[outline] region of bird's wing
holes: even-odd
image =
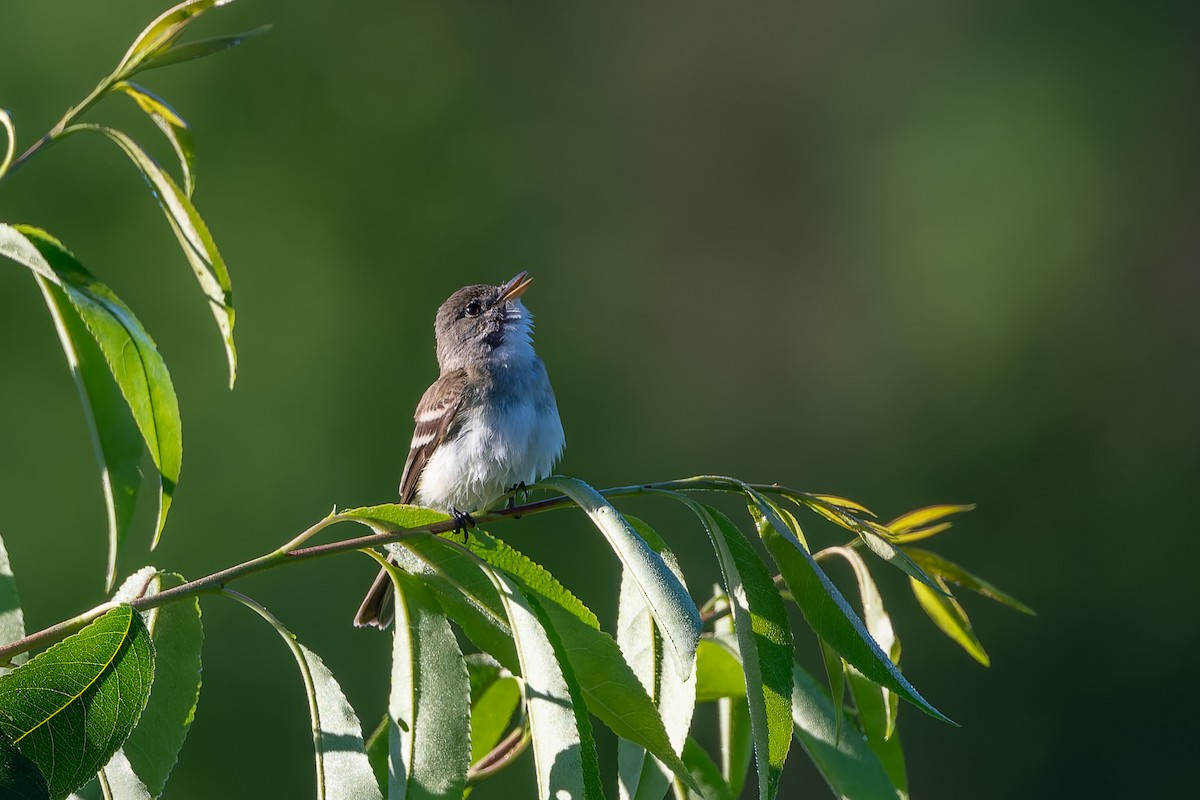
[[[460,406],[466,381],[465,370],[457,370],[441,376],[426,390],[414,413],[415,427],[399,488],[401,503],[411,503],[414,499],[421,474],[432,453],[442,442]]]

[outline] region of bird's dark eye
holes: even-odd
[[[473,300],[466,306],[465,311],[466,315],[472,317],[477,316],[482,312],[483,308],[481,302],[477,300]]]

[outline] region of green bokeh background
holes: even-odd
[[[48,151],[0,186],[0,220],[36,223],[58,235],[138,312],[171,366],[184,414],[185,468],[162,546],[148,557],[148,512],[124,569],[149,561],[196,576],[272,549],[331,508],[393,500],[416,400],[433,375],[432,312],[454,288],[531,270],[539,349],[555,382],[569,445],[562,470],[600,486],[715,472],[850,496],[888,516],[932,502],[978,502],[938,548],[1040,610],[1033,620],[970,596],[965,601],[994,663],[985,671],[932,629],[901,582],[884,575],[911,680],[963,727],[955,730],[906,708],[901,721],[916,798],[1179,796],[1193,787],[1197,535],[1188,515],[1200,476],[1198,390],[1198,16],[1194,4],[986,2],[685,4],[291,2],[244,0],[197,23],[201,36],[275,23],[272,34],[222,57],[141,76],[193,124],[200,157],[196,199],[235,276],[242,375],[229,394],[218,337],[165,221],[123,155],[107,141],[78,137]],[[0,522],[33,630],[101,600],[105,541],[98,475],[75,390],[43,304],[24,270],[0,266]],[[305,705],[288,653],[258,619],[216,598],[204,603],[207,635],[202,703],[167,797],[310,797],[313,784]],[[0,9],[0,97],[26,146],[113,66],[133,37],[166,3],[7,0]],[[369,726],[384,707],[387,637],[348,626],[374,564],[358,556],[302,565],[243,583],[325,658]],[[497,530],[557,573],[610,622],[615,610],[616,562],[577,515],[559,514]],[[700,530],[672,508],[633,503],[683,554],[697,594],[715,577]],[[92,116],[121,124],[167,159],[156,132],[123,97],[110,99]],[[799,754],[784,775],[783,797],[825,795]],[[528,797],[529,759],[478,797]]]

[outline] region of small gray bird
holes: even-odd
[[[532,316],[519,299],[532,282],[525,271],[501,286],[471,285],[456,291],[438,310],[435,323],[436,353],[441,374],[419,401],[414,416],[416,424],[399,489],[401,501],[460,515],[484,509],[515,487],[533,483],[549,474],[564,449],[564,434],[552,388],[545,367],[532,348]],[[360,607],[354,625],[386,628],[393,618],[391,581],[386,571],[381,571]]]

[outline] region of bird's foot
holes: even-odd
[[[461,511],[457,509],[451,509],[451,514],[455,522],[454,533],[462,533],[464,545],[469,541],[469,528],[476,526],[476,521],[469,513]]]
[[[517,496],[521,495],[521,504],[528,503],[528,491],[525,482],[521,481],[508,489],[509,496],[507,501],[506,508],[512,510],[517,504]],[[512,519],[520,519],[521,515],[514,515]]]

